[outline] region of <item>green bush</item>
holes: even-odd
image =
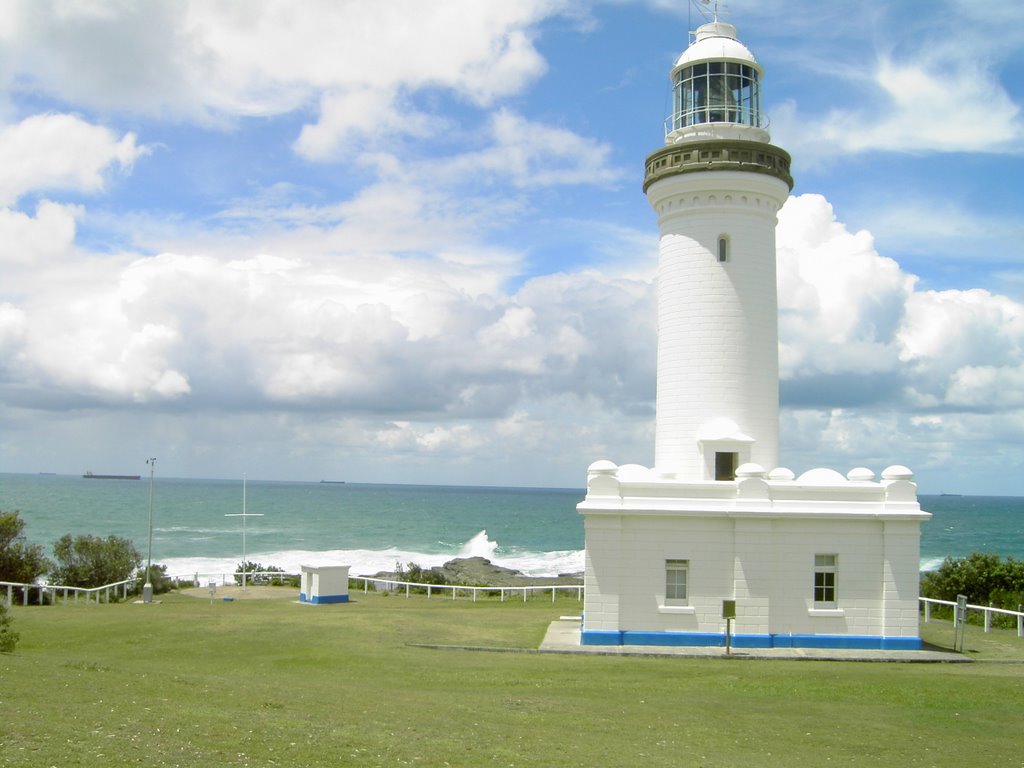
[[[162,564],[153,564],[150,571],[150,580],[153,590],[153,594],[164,594],[175,588],[175,582],[167,575],[167,566]],[[139,570],[133,590],[135,593],[141,593],[146,580],[145,568]]]
[[[283,569],[272,565],[267,566],[250,561],[238,563],[235,572],[234,580],[237,585],[242,585],[243,581],[242,574],[254,574],[246,577],[245,581],[246,585],[263,586],[284,583],[287,577]],[[269,574],[281,574],[280,576]]]
[[[940,600],[955,601],[958,595],[966,595],[968,604],[991,606],[1016,611],[1024,601],[1024,562],[1010,557],[1004,561],[998,555],[983,553],[973,553],[965,558],[947,558],[937,570],[922,575],[920,596]],[[993,626],[1016,627],[1015,617],[997,615],[993,616]],[[973,623],[981,623],[983,618],[975,612],[970,612],[967,619]],[[933,614],[942,617],[951,612],[933,608]]]
[[[395,574],[398,581],[427,585],[447,586],[449,583],[443,574],[436,570],[424,568],[417,563],[409,562],[404,567],[400,564],[397,565]],[[409,592],[418,593],[425,593],[429,590],[425,587],[411,587]]]
[[[52,568],[52,564],[45,556],[42,546],[29,544],[24,541],[23,532],[26,523],[20,519],[19,512],[0,512],[0,581],[7,581],[30,584],[35,583],[37,579]]]
[[[8,611],[4,601],[0,598],[0,653],[9,653],[13,652],[19,639],[19,634],[12,629],[13,620]]]
[[[141,565],[141,556],[130,540],[110,535],[106,539],[88,535],[81,535],[72,539],[71,534],[66,534],[54,544],[55,567],[51,575],[52,583],[80,587],[97,587],[129,579]]]

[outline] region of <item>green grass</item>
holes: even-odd
[[[345,606],[298,606],[287,600],[221,602],[170,594],[157,606],[127,604],[14,608],[15,628],[22,637],[15,654],[0,655],[0,766],[609,766],[1020,765],[1020,723],[1024,720],[1024,664],[885,664],[521,654],[421,648],[418,643],[536,649],[551,619],[581,610],[575,599],[487,602],[357,595]],[[1004,635],[981,638],[970,632],[966,643],[972,657],[1024,658],[1024,640]],[[949,646],[953,635],[947,624],[926,627],[928,641]]]

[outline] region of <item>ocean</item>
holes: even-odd
[[[353,574],[371,574],[410,562],[430,567],[457,557],[480,556],[535,577],[583,571],[583,521],[574,506],[584,497],[583,489],[550,489],[248,481],[237,480],[155,479],[153,485],[153,562],[166,565],[171,576],[231,574],[245,555],[247,560],[297,573],[299,565],[351,564]],[[132,540],[145,559],[147,554],[150,480],[104,480],[62,475],[0,474],[0,511],[20,511],[27,541],[50,548],[63,534],[118,535]],[[1024,560],[1024,497],[920,496],[922,507],[934,515],[922,528],[921,569],[935,569],[946,556],[961,557],[978,550]]]

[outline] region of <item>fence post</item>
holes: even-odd
[[[984,610],[984,632],[989,634],[991,627],[991,618],[992,612],[988,610]],[[993,604],[990,602],[988,607],[992,609]]]
[[[924,604],[924,619],[925,623],[930,623],[931,607],[931,603],[925,599]]]
[[[1018,604],[1017,629],[1017,633],[1018,637],[1024,637],[1024,605]]]

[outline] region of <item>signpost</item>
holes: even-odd
[[[963,595],[958,595],[955,609],[954,620],[954,640],[953,647],[954,651],[963,652],[964,640],[964,635],[966,627],[967,615],[967,596]],[[959,630],[959,646],[957,641],[958,635]]]
[[[731,655],[731,644],[732,622],[736,617],[736,599],[723,600],[722,607],[722,616],[726,621],[726,655]]]

